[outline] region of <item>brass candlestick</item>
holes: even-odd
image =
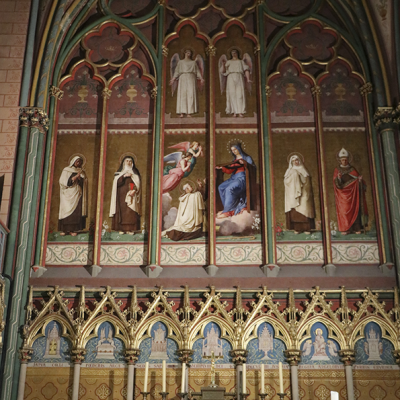
[[[181,392],[176,394],[183,400],[186,400],[186,398],[188,394],[187,392],[185,393],[186,392]]]
[[[167,400],[167,394],[168,396],[169,392],[160,392],[158,393],[162,396],[162,400]]]
[[[287,396],[287,393],[277,393],[278,397],[279,395],[280,400],[284,400],[284,397]]]
[[[143,400],[146,400],[148,395],[151,393],[149,392],[141,392],[141,393],[143,396]]]
[[[265,400],[265,398],[269,395],[266,393],[259,393],[259,398],[260,396],[261,400]]]
[[[246,400],[246,398],[250,395],[247,393],[241,393],[240,396],[241,396],[241,400]]]

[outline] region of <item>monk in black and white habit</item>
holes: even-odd
[[[296,154],[290,156],[289,162],[289,166],[284,176],[285,196],[286,229],[293,230],[297,233],[305,232],[306,233],[310,233],[311,229],[315,229],[315,210],[311,177],[300,156]]]
[[[60,197],[59,220],[58,228],[62,237],[67,233],[76,236],[78,231],[84,230],[86,225],[87,209],[87,191],[88,183],[85,171],[83,169],[83,159],[79,156],[74,156],[71,161],[69,166],[63,169],[59,182],[60,188]]]
[[[135,166],[134,158],[130,156],[124,157],[118,170],[114,175],[111,198],[110,212],[110,216],[112,219],[112,230],[119,231],[120,234],[128,233],[133,235],[136,231],[140,231],[141,197],[141,180],[139,171]]]
[[[179,197],[179,205],[176,219],[174,225],[161,233],[163,237],[167,237],[174,241],[189,240],[195,239],[203,235],[203,213],[205,209],[202,193],[199,191],[194,192],[194,188],[189,184],[187,183],[183,186],[184,194]]]

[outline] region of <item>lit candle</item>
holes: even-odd
[[[242,367],[242,393],[245,394],[246,392],[246,364],[243,364]]]
[[[163,360],[162,363],[162,392],[166,393],[166,360]]]
[[[146,362],[145,365],[145,369],[144,386],[144,392],[147,392],[148,382],[148,374],[149,366],[149,362]]]
[[[279,362],[279,381],[280,389],[280,393],[284,393],[283,388],[283,375],[282,364],[283,363]]]
[[[185,390],[185,377],[186,363],[182,363],[182,370],[181,387],[181,391],[182,393],[186,393]]]
[[[340,393],[336,392],[331,391],[331,400],[339,400],[339,394]]]
[[[264,374],[264,364],[261,364],[261,392],[262,394],[265,393],[264,388],[265,390]]]

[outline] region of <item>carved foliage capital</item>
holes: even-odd
[[[33,353],[33,348],[29,347],[23,347],[23,348],[19,350],[19,356],[21,363],[27,363],[30,361],[32,353]]]
[[[271,97],[272,93],[272,88],[268,85],[266,85],[265,88],[265,92],[267,97]]]
[[[49,127],[49,119],[46,112],[43,109],[34,107],[24,107],[20,109],[20,113],[19,117],[20,121],[20,127],[35,127],[39,128],[39,130],[43,131],[47,131]]]
[[[111,98],[112,90],[108,88],[104,88],[102,91],[102,94],[103,98],[109,99]]]
[[[208,57],[213,56],[217,55],[216,54],[216,47],[213,45],[211,44],[207,46],[205,50]]]
[[[164,57],[167,57],[169,53],[169,50],[167,46],[163,45],[162,46],[162,53]]]
[[[302,353],[300,350],[294,349],[284,350],[284,354],[287,361],[291,366],[296,366],[300,363],[301,359],[301,355]]]
[[[179,360],[183,363],[189,364],[192,360],[192,357],[194,353],[194,351],[190,349],[180,349],[182,350],[178,350],[177,352],[179,356]]]
[[[230,353],[233,363],[237,365],[241,365],[244,363],[246,363],[248,352],[247,350],[239,349],[237,350],[231,350]]]
[[[138,361],[140,353],[140,350],[138,349],[130,349],[125,351],[125,358],[128,364],[134,364]]]
[[[151,97],[152,99],[156,99],[158,92],[158,87],[156,86],[152,89],[151,90]]]
[[[374,121],[376,128],[381,130],[384,128],[390,127],[393,124],[394,120],[394,116],[395,112],[392,107],[378,107],[378,108],[374,116]]]
[[[399,365],[400,365],[400,350],[395,350],[394,349],[393,354],[395,358],[396,363]]]
[[[344,350],[340,350],[339,353],[341,361],[346,365],[344,366],[350,366],[354,364],[355,360],[355,350],[350,349],[346,349]]]
[[[79,348],[77,349],[73,349],[72,352],[72,361],[75,363],[81,364],[85,357],[86,351],[87,350]]]
[[[55,86],[51,85],[50,88],[49,94],[54,97],[60,100],[63,98],[64,92],[59,88]]]
[[[373,91],[373,87],[371,83],[369,81],[359,88],[359,89],[362,96],[366,96]]]
[[[321,87],[317,85],[311,88],[311,92],[313,96],[317,96],[321,95]]]

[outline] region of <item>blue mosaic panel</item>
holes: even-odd
[[[179,358],[177,353],[178,347],[177,343],[174,340],[167,337],[168,331],[166,325],[161,322],[157,322],[152,326],[150,334],[151,334],[151,338],[147,338],[141,342],[139,349],[141,350],[138,363],[143,363],[147,362],[152,363],[161,363],[163,359],[168,363],[179,363]]]
[[[370,322],[365,326],[364,333],[364,338],[357,341],[355,345],[355,350],[356,364],[367,365],[396,365],[395,359],[392,353],[394,348],[391,342],[386,339],[382,338],[382,331],[379,325],[374,322]]]
[[[86,352],[84,363],[125,363],[125,346],[122,340],[118,338],[115,338],[115,328],[110,322],[103,322],[98,329],[98,337],[90,339],[86,346]]]
[[[301,345],[302,355],[301,364],[316,365],[327,365],[338,364],[342,365],[338,354],[340,347],[336,340],[328,337],[328,331],[324,324],[317,322],[311,326],[311,338],[305,340]]]
[[[206,326],[204,330],[204,339],[199,339],[194,343],[193,348],[194,352],[193,359],[193,363],[202,364],[200,363],[208,364],[212,363],[210,359],[202,358],[205,356],[211,356],[211,352],[214,351],[214,355],[217,357],[221,357],[214,362],[217,364],[228,364],[232,363],[229,353],[232,349],[231,344],[226,340],[221,338],[221,330],[219,326],[213,322],[209,322]]]
[[[247,348],[248,353],[247,362],[249,364],[277,364],[280,362],[285,363],[284,351],[286,348],[285,344],[280,340],[275,338],[274,328],[268,323],[263,322],[257,329],[257,339],[253,339],[248,343]]]
[[[69,363],[71,359],[71,350],[72,346],[69,340],[60,336],[62,332],[62,327],[57,321],[50,321],[45,328],[45,336],[40,337],[33,342],[33,354],[30,363]],[[49,334],[53,333],[53,337]],[[54,344],[50,343],[54,341]],[[50,354],[55,353],[57,354]]]

